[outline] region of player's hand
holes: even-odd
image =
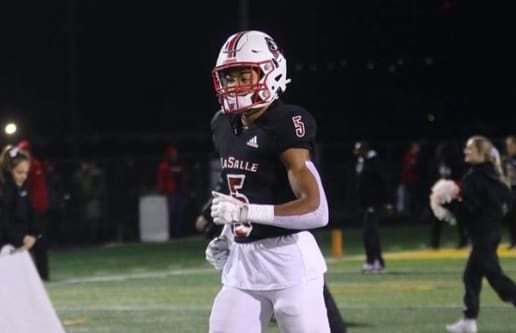
[[[208,222],[206,218],[202,215],[199,215],[196,220],[195,223],[195,229],[199,232],[203,232],[206,228],[208,224]]]
[[[223,194],[218,192],[212,191],[213,198],[211,208],[211,215],[215,224],[222,224],[243,223],[248,222],[247,216],[248,214],[248,205],[233,197],[228,195]]]
[[[206,259],[213,267],[219,271],[222,270],[227,260],[229,253],[229,240],[224,236],[220,236],[222,237],[217,237],[210,241],[205,251]]]

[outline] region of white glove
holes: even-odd
[[[211,208],[211,215],[215,224],[223,224],[240,223],[247,222],[247,216],[248,208],[246,204],[239,200],[231,196],[223,194],[218,192],[212,191],[213,197]]]
[[[251,222],[265,224],[273,224],[274,218],[274,205],[248,204],[243,202],[231,196],[223,194],[218,192],[212,191],[213,198],[211,208],[211,216],[215,224],[234,224],[247,223]]]
[[[229,239],[225,236],[219,236],[210,241],[205,251],[206,259],[213,267],[219,271],[221,271],[223,268],[229,255]]]

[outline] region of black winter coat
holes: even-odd
[[[512,196],[510,188],[500,181],[500,177],[494,168],[493,164],[487,162],[478,164],[472,165],[463,177],[461,183],[461,200],[455,200],[445,205],[459,220],[463,221],[464,226],[474,241],[483,239],[490,236],[494,233],[499,233],[500,225],[502,218],[506,215],[510,208]]]
[[[371,150],[363,158],[361,163],[359,162],[360,158],[357,159],[355,166],[355,192],[358,196],[359,204],[360,208],[379,207],[387,202],[386,179],[384,171],[384,166],[377,155],[375,151]]]
[[[33,222],[33,212],[26,184],[20,187],[16,185],[10,173],[4,173],[4,183],[0,182],[0,247],[6,244],[10,244],[16,247],[23,246],[23,240],[26,235],[37,236],[37,231]]]

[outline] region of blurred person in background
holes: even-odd
[[[223,228],[223,226],[214,224],[210,214],[211,210],[211,198],[202,206],[200,214],[197,217],[195,223],[195,230],[201,233],[209,240],[210,240],[220,235]],[[215,191],[219,191],[218,187]]]
[[[47,226],[46,231],[49,247],[52,247],[52,245],[65,244],[68,240],[66,220],[66,215],[69,208],[69,203],[71,196],[68,186],[56,162],[52,160],[43,160],[43,164],[46,175],[47,186],[48,190],[48,201]]]
[[[79,229],[80,237],[86,237],[85,240],[91,243],[96,243],[107,240],[108,236],[108,230],[111,229],[105,218],[106,212],[106,183],[105,174],[102,168],[94,161],[82,161],[78,170],[74,173],[73,182],[76,188],[76,200],[81,218]]]
[[[29,153],[15,146],[7,145],[2,151],[0,155],[0,249],[6,245],[27,250],[31,250],[36,243],[39,233],[37,227],[34,223],[34,213],[29,196],[27,182],[31,161]]]
[[[382,253],[379,231],[379,214],[386,206],[388,201],[386,176],[383,171],[385,167],[380,160],[377,152],[369,146],[367,142],[363,141],[355,142],[353,153],[356,159],[355,164],[355,188],[359,202],[360,213],[362,218],[363,234],[363,244],[366,254],[366,260],[362,268],[362,273],[379,273],[385,271],[385,262]]]
[[[29,153],[31,161],[28,179],[28,185],[29,195],[34,212],[34,221],[41,235],[41,237],[32,249],[36,267],[40,276],[44,281],[49,281],[48,250],[48,238],[47,234],[48,214],[49,205],[46,172],[42,163],[39,159],[33,152],[31,144],[28,140],[22,140],[17,145],[19,148]]]
[[[138,202],[140,193],[144,192],[142,174],[137,164],[137,160],[133,157],[128,155],[111,162],[106,166],[110,168],[107,172],[110,176],[107,180],[108,197],[110,210],[110,217],[114,222],[116,240],[119,242],[132,241],[138,238]]]
[[[459,163],[462,157],[459,151],[452,143],[446,142],[441,142],[435,147],[434,164],[433,166],[434,170],[433,176],[437,176],[436,181],[440,179],[450,179],[459,182],[460,175],[463,171]],[[441,240],[444,224],[433,215],[431,219],[430,244],[433,249],[439,249],[441,245]],[[465,229],[461,220],[456,217],[456,226],[459,236],[459,240],[457,244],[457,248],[463,248],[467,246],[468,241]]]
[[[421,188],[421,144],[418,142],[411,142],[408,148],[403,154],[402,159],[400,178],[400,184],[397,191],[398,198],[397,199],[397,211],[400,213],[409,217],[416,217],[420,212],[421,204],[419,194],[420,196]]]
[[[442,206],[463,222],[472,243],[472,248],[463,275],[463,280],[465,288],[463,318],[455,323],[445,326],[449,333],[472,333],[477,332],[477,320],[480,309],[480,293],[484,276],[502,301],[511,303],[516,307],[516,284],[504,274],[500,265],[497,249],[501,239],[501,226],[502,220],[509,210],[512,198],[509,185],[503,173],[499,153],[488,138],[481,136],[472,136],[467,141],[464,151],[464,161],[469,165],[469,169],[462,178],[460,184],[460,189],[451,201],[442,204]]]
[[[503,166],[505,174],[510,184],[513,198],[513,203],[511,211],[507,214],[506,221],[509,230],[509,234],[510,240],[509,248],[516,248],[516,135],[510,135],[505,138],[505,150],[506,154],[503,161]]]
[[[184,235],[184,221],[186,209],[189,203],[191,192],[189,169],[182,159],[176,147],[170,145],[165,148],[163,160],[159,163],[157,171],[157,189],[158,193],[165,195],[167,198],[169,218],[169,230],[171,238],[177,238]]]

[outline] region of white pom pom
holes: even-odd
[[[438,220],[450,222],[454,220],[453,214],[447,209],[442,206],[442,204],[450,202],[454,199],[458,198],[459,192],[460,190],[458,186],[454,181],[445,179],[440,179],[433,185],[431,189],[430,200],[430,206],[434,215],[435,215]]]
[[[0,256],[9,255],[7,254],[12,254],[15,250],[15,249],[12,245],[8,244],[1,247],[0,252]]]

